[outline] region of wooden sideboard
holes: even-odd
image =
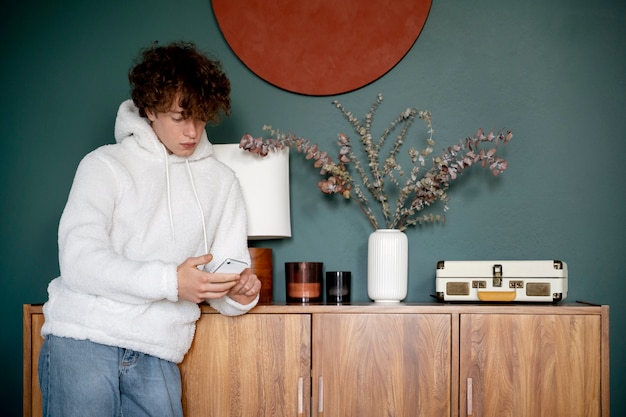
[[[434,304],[292,305],[260,305],[244,316],[226,317],[203,305],[193,345],[180,366],[183,382],[183,405],[186,416],[325,416],[339,417],[422,416],[426,417],[579,416],[584,417],[609,416],[609,307],[578,304],[548,305],[477,305],[438,303]],[[41,416],[41,397],[37,380],[37,360],[42,341],[39,332],[44,320],[41,305],[24,305],[24,416]]]

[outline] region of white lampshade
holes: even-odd
[[[249,240],[277,239],[291,236],[289,186],[289,148],[269,153],[265,158],[239,148],[239,144],[213,144],[214,157],[234,170],[239,180],[247,210],[248,236]]]

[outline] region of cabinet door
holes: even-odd
[[[237,317],[227,317],[217,314],[203,314],[197,325],[193,345],[180,366],[183,383],[183,408],[186,416],[269,416],[297,416],[299,411],[309,413],[309,401],[304,401],[305,397],[310,398],[310,314],[249,314]]]
[[[312,416],[355,417],[388,417],[419,416],[427,417],[450,416],[451,386],[451,316],[446,314],[313,314],[313,395]]]
[[[41,334],[41,328],[44,322],[44,317],[41,311],[41,306],[33,306],[27,304],[23,306],[23,346],[24,344],[23,355],[23,415],[26,417],[35,417],[42,416],[42,400],[37,371],[39,355],[43,341]]]
[[[601,406],[600,384],[601,380],[601,317],[597,315],[564,315],[462,314],[460,326],[460,416],[484,417],[488,416],[499,417],[513,416],[520,417],[535,417],[574,416],[589,417],[600,416]]]

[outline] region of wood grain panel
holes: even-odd
[[[471,377],[473,417],[486,417],[527,416],[540,417],[569,416],[592,417],[601,415],[601,363],[598,359],[601,352],[601,317],[597,315],[502,315],[465,314],[460,317],[460,407],[462,416],[468,406],[467,379]]]
[[[186,416],[265,416],[270,417],[296,415],[298,403],[298,380],[303,377],[304,392],[310,392],[310,315],[282,315],[250,314],[233,318],[215,314],[205,314],[198,323],[193,345],[180,366],[183,382],[183,406]]]
[[[339,416],[379,417],[384,416],[450,416],[451,369],[451,315],[379,314],[318,314],[313,317],[313,415]],[[318,407],[320,396],[323,397],[323,406]],[[320,377],[323,382],[323,393],[320,387]]]
[[[38,380],[38,371],[37,373],[39,353],[43,342],[40,332],[44,322],[44,317],[40,306],[35,306],[27,304],[23,306],[23,361],[24,365],[23,370],[23,416],[41,416],[43,413],[42,407],[41,392]]]

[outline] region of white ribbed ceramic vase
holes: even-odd
[[[407,296],[408,282],[408,239],[404,232],[394,229],[379,229],[369,235],[368,246],[368,295],[374,302],[400,302]]]

